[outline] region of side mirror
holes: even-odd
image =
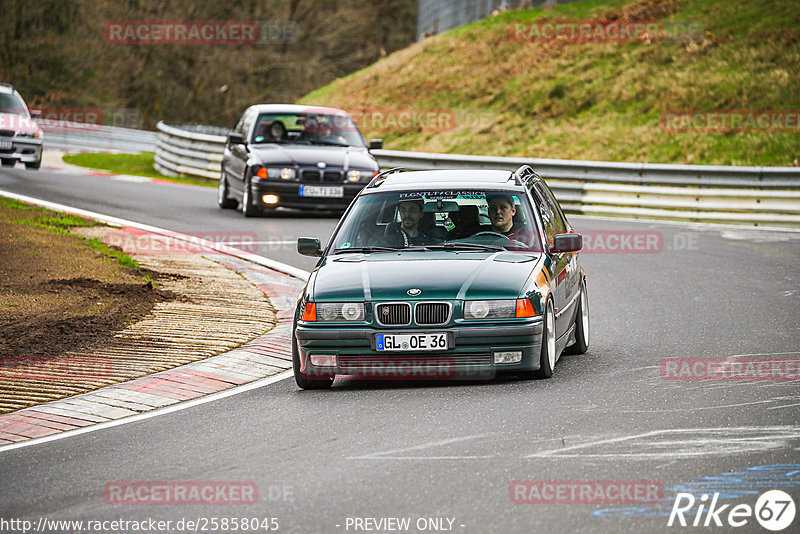
[[[582,235],[575,233],[567,233],[563,234],[559,234],[554,237],[554,245],[551,249],[551,252],[556,253],[576,252],[582,250],[583,244]]]
[[[37,119],[41,119],[42,117],[42,111],[40,110],[30,110],[31,116],[32,118]]]
[[[382,149],[383,147],[383,139],[373,139],[369,141],[369,149],[372,150]]]
[[[299,237],[297,243],[297,249],[300,254],[308,256],[313,256],[318,257],[322,255],[322,251],[320,245],[320,240],[316,238]]]
[[[234,145],[238,144],[242,145],[246,143],[245,142],[244,138],[241,134],[233,133],[229,133],[228,137],[228,141],[229,143]]]

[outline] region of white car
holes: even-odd
[[[34,119],[41,118],[41,111],[30,111],[21,96],[10,84],[0,83],[0,160],[3,167],[13,167],[18,161],[24,163],[27,169],[40,169],[43,145],[43,131]]]

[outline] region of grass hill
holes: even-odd
[[[304,96],[302,103],[343,107],[356,115],[368,109],[364,136],[385,138],[387,148],[419,151],[598,160],[737,165],[799,165],[800,133],[796,119],[800,104],[800,4],[795,0],[589,0],[559,6],[511,11],[425,39]],[[756,111],[761,110],[793,111],[795,119],[769,131],[756,127],[754,131],[666,131],[661,122],[665,112]],[[627,42],[602,41],[584,42],[530,38],[531,29],[561,21],[582,21],[596,28],[613,21],[652,21],[669,30],[667,36]],[[424,127],[398,128],[390,118],[410,109],[451,113],[452,128],[440,128],[423,121]],[[520,27],[527,39],[511,38]]]

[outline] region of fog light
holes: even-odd
[[[277,204],[279,199],[277,195],[272,194],[262,195],[262,199],[265,204],[267,204],[272,205]]]
[[[505,352],[494,352],[494,364],[506,364],[517,363],[521,362],[522,358],[522,351],[509,351]]]
[[[337,359],[336,355],[324,354],[310,354],[310,360],[312,365],[320,367],[336,367]]]

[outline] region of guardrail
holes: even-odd
[[[640,218],[800,227],[800,167],[743,167],[624,163],[423,153],[385,150],[373,150],[382,168],[401,166],[410,170],[482,168],[514,170],[523,164],[530,164],[544,177],[567,212],[591,215],[618,216]],[[197,126],[170,126],[160,121],[154,168],[169,176],[184,175],[212,179],[219,179],[226,129]]]
[[[42,125],[44,132],[44,148],[55,148],[71,150],[85,150],[135,152],[150,152],[155,150],[157,132],[118,127],[89,124],[70,123],[69,127],[49,127],[44,121]]]

